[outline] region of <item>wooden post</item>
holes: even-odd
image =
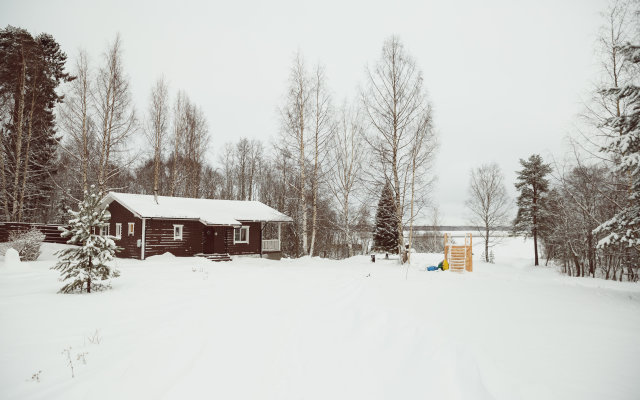
[[[446,233],[444,233],[444,260],[448,262],[448,234]]]
[[[261,222],[260,225],[261,229],[260,230],[260,258],[262,258],[263,254],[263,250],[264,232],[265,222]]]
[[[472,248],[472,235],[470,232],[468,235],[468,245],[466,250],[467,254],[466,253],[467,260],[466,264],[468,273],[469,272],[473,272]]]
[[[145,258],[145,251],[146,231],[146,218],[142,218],[142,226],[141,245],[141,260],[144,260]]]
[[[278,251],[281,251],[281,222],[278,222]]]

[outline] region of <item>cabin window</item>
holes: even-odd
[[[120,223],[116,223],[115,226],[115,235],[117,239],[120,239],[122,235],[122,224]]]
[[[128,235],[130,236],[134,235],[134,231],[135,223],[130,222],[129,224],[128,222]]]
[[[174,227],[174,240],[182,240],[183,238],[183,225],[173,225]]]
[[[108,225],[104,226],[101,226],[99,229],[99,235],[102,236],[109,236],[110,230],[110,226]]]
[[[249,243],[249,227],[247,226],[241,226],[243,227],[235,228],[234,231],[234,243]]]

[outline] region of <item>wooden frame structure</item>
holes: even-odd
[[[464,271],[471,272],[473,271],[472,250],[472,233],[466,233],[464,237],[465,241],[463,245],[456,245],[452,243],[451,235],[445,232],[444,237],[444,258],[448,263],[451,271],[461,272]]]

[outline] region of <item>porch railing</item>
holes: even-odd
[[[273,240],[262,240],[262,251],[265,252],[269,252],[280,251],[280,240],[276,239],[271,239]]]

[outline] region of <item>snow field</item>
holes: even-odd
[[[408,274],[393,261],[370,262],[367,256],[337,262],[312,258],[276,261],[247,258],[216,264],[202,259],[159,256],[143,261],[117,259],[121,277],[113,280],[113,290],[83,295],[60,295],[57,271],[50,271],[55,245],[47,245],[40,261],[0,267],[0,399],[222,398],[229,399],[387,399],[391,398],[486,399],[635,399],[640,391],[640,344],[636,336],[640,328],[640,285],[562,276],[551,268],[531,268],[531,243],[511,237],[495,249],[497,265],[480,263],[481,243],[475,242],[474,273],[424,272],[423,268],[441,261],[440,254],[415,254]],[[75,379],[61,352],[70,346]],[[40,382],[31,381],[31,375],[40,370]],[[97,330],[100,344],[89,343]],[[86,366],[76,355],[85,352]]]

